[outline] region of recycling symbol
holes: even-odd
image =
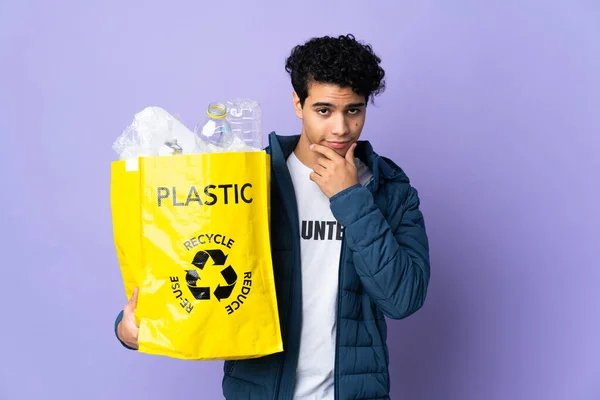
[[[224,254],[222,250],[201,250],[197,252],[191,264],[202,271],[210,259],[213,267],[224,267],[228,256]],[[198,300],[210,300],[211,294],[211,288],[203,285],[198,270],[194,269],[186,270],[186,282],[193,296]],[[226,284],[222,285],[219,283],[213,294],[218,301],[228,298],[231,294],[236,284],[237,279],[237,275],[231,264],[221,270],[221,275]]]

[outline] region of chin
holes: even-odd
[[[335,149],[333,150],[339,155],[343,157],[345,157],[347,152],[347,149],[343,149],[339,150]]]

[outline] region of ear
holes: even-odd
[[[296,114],[299,119],[303,119],[303,111],[300,99],[296,92],[294,90],[293,95],[293,101],[294,109]]]

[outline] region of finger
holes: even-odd
[[[315,172],[311,172],[309,176],[311,181],[315,182],[315,183],[319,184],[320,180],[321,180],[321,176],[319,175]]]
[[[332,161],[338,160],[342,157],[333,150],[327,147],[316,144],[312,144],[310,147],[311,150],[322,155]]]
[[[327,168],[326,168],[321,165],[317,165],[316,167],[315,165],[314,171],[317,175],[322,176],[327,172]]]
[[[325,157],[318,157],[317,160],[317,164],[327,169],[331,169],[334,168],[334,164],[335,165],[333,161]]]
[[[347,152],[345,158],[347,162],[353,166],[355,166],[354,157],[354,152],[357,145],[356,143],[353,143]]]

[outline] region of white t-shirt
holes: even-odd
[[[311,169],[307,167],[292,152],[287,161],[293,184],[298,208],[301,244],[302,289],[303,314],[299,356],[296,375],[294,400],[317,400],[334,399],[334,379],[336,324],[339,266],[343,228],[335,219],[330,209],[329,199],[310,178]],[[366,185],[372,177],[371,170],[356,158],[360,184]]]

